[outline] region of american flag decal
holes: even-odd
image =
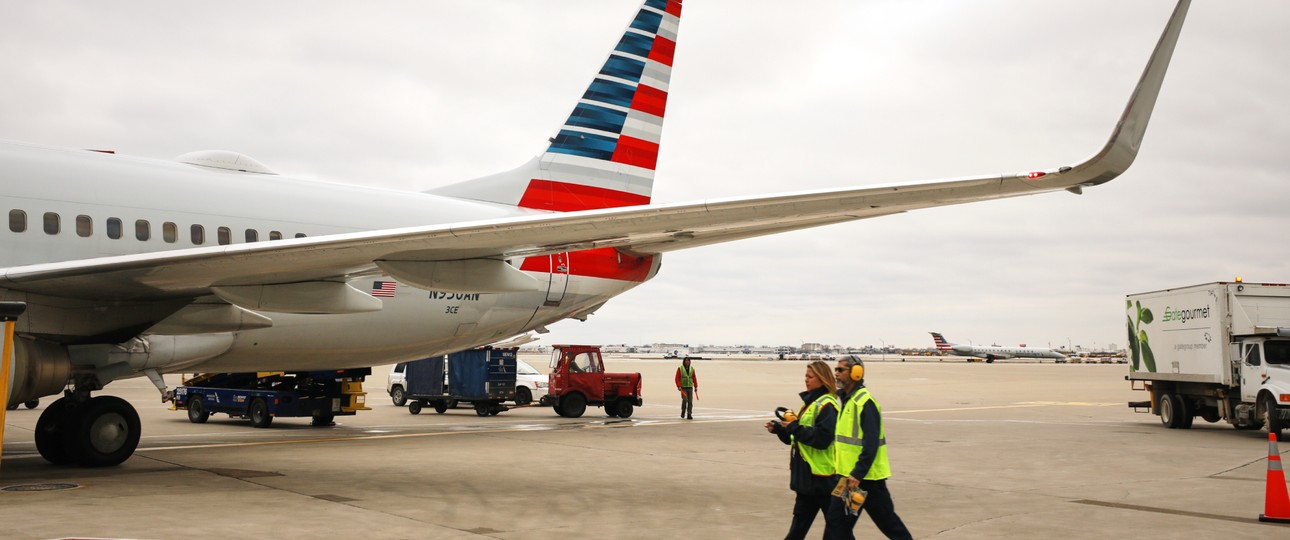
[[[371,294],[373,297],[392,298],[394,297],[397,286],[397,282],[391,281],[374,281],[372,287]]]

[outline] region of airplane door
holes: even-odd
[[[558,306],[562,302],[568,285],[569,259],[567,253],[559,253],[550,255],[550,278],[549,287],[545,303],[546,306]]]

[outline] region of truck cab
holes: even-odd
[[[601,351],[598,346],[582,345],[555,345],[553,349],[548,377],[548,394],[542,398],[541,404],[553,406],[558,415],[572,418],[581,417],[588,405],[604,407],[607,415],[623,418],[631,417],[635,407],[644,404],[641,395],[641,377],[639,373],[609,373],[605,371]]]
[[[1272,334],[1273,337],[1253,336],[1243,338],[1232,346],[1237,349],[1232,356],[1240,359],[1236,367],[1242,402],[1253,405],[1253,418],[1260,420],[1278,430],[1287,427],[1280,415],[1276,414],[1279,404],[1290,404],[1290,339]]]

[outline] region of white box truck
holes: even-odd
[[[1129,295],[1126,302],[1131,365],[1127,379],[1134,383],[1141,382],[1151,401],[1129,403],[1131,407],[1151,410],[1167,428],[1189,429],[1196,415],[1209,422],[1226,421],[1239,429],[1262,429],[1276,434],[1290,426],[1290,284],[1246,283],[1221,282]]]

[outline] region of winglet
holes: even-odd
[[[1074,172],[1092,173],[1090,179],[1068,189],[1078,194],[1080,188],[1102,184],[1121,174],[1133,163],[1139,149],[1190,4],[1190,0],[1180,0],[1160,38],[1152,55],[1122,115],[1105,146],[1093,157],[1074,168]]]

